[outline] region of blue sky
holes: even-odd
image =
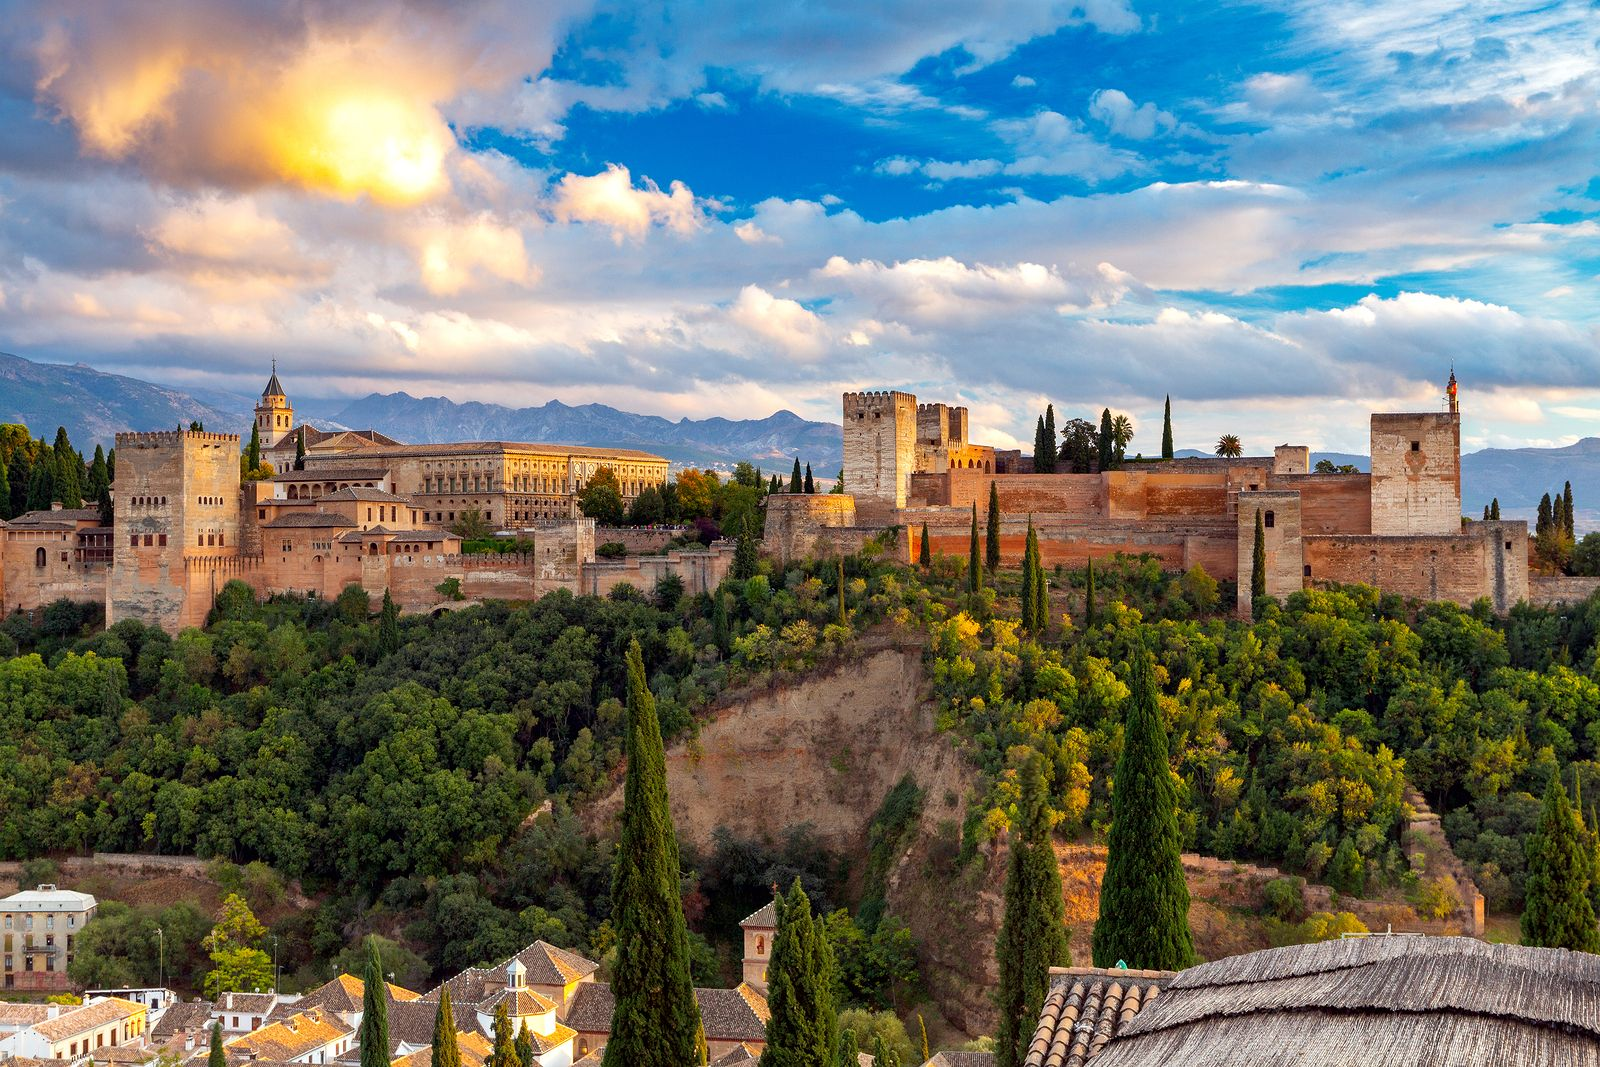
[[[1199,5],[1118,0],[1072,2],[550,3],[177,0],[158,8],[115,0],[0,0],[0,347],[39,359],[74,360],[177,384],[250,389],[273,355],[302,396],[398,390],[517,404],[597,401],[670,416],[759,416],[781,407],[832,420],[842,389],[897,387],[971,406],[975,431],[998,444],[1026,438],[1045,401],[1069,415],[1125,410],[1146,428],[1172,393],[1180,445],[1205,447],[1221,433],[1363,451],[1368,410],[1435,407],[1452,364],[1462,380],[1468,446],[1568,442],[1600,428],[1600,4],[1333,0]]]

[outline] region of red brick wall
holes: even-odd
[[[1018,515],[1051,513],[1088,517],[1104,515],[1104,494],[1100,475],[1013,475],[995,476],[976,471],[959,470],[949,472],[947,503],[951,506],[968,508],[976,502],[981,519],[987,508],[991,481],[997,485],[1002,513]]]
[[[1352,475],[1277,476],[1271,479],[1269,489],[1297,489],[1301,495],[1301,520],[1303,532],[1308,535],[1324,535],[1339,534],[1362,535],[1371,533],[1371,479],[1367,474]]]

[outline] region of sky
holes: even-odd
[[[1600,433],[1600,1],[1285,0],[1274,4],[1129,0],[681,0],[671,3],[528,0],[0,0],[0,350],[189,386],[258,393],[273,357],[292,399],[398,391],[517,405],[596,402],[669,417],[761,417],[781,408],[836,422],[842,390],[894,388],[970,408],[974,440],[1026,447],[1047,401],[1062,419],[1127,412],[1137,425],[1132,451],[1159,449],[1161,402],[1171,394],[1178,447],[1210,448],[1222,432],[1239,434],[1248,452],[1287,442],[1364,453],[1370,410],[1437,410],[1452,366],[1461,384],[1465,446],[1557,445]]]

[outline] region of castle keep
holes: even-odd
[[[1318,583],[1366,583],[1403,596],[1469,603],[1487,596],[1501,613],[1529,596],[1528,535],[1524,521],[1462,523],[1460,476],[1460,416],[1452,377],[1448,411],[1372,415],[1370,424],[1371,474],[1314,473],[1308,446],[1282,445],[1270,456],[1129,462],[1119,469],[1086,474],[1018,474],[1016,459],[967,440],[966,409],[921,403],[905,392],[848,393],[843,395],[844,495],[769,497],[766,549],[780,559],[852,549],[892,525],[911,532],[899,542],[908,554],[925,524],[934,551],[966,557],[973,505],[984,519],[992,484],[1000,500],[1002,558],[1020,562],[1029,519],[1038,531],[1044,563],[1081,567],[1087,559],[1118,553],[1156,555],[1169,570],[1201,566],[1214,578],[1239,581],[1239,610],[1248,613],[1256,521],[1260,516],[1267,567],[1266,592],[1276,598]]]
[[[668,460],[640,451],[509,442],[406,445],[373,431],[322,431],[295,421],[275,368],[254,414],[264,464],[276,472],[268,481],[241,482],[241,436],[194,431],[117,434],[113,525],[103,526],[97,509],[39,511],[0,524],[0,608],[33,610],[59,599],[105,602],[108,624],[132,618],[171,630],[203,624],[222,585],[240,579],[261,595],[290,592],[331,597],[354,583],[376,598],[389,592],[403,611],[424,611],[463,600],[532,599],[558,588],[602,595],[621,583],[647,588],[669,573],[681,577],[691,594],[716,587],[731,565],[732,546],[615,561],[596,561],[595,523],[578,512],[578,494],[602,466],[615,472],[625,503],[668,478]],[[507,554],[462,554],[460,537],[448,528],[474,512],[493,528],[516,531],[532,550]]]

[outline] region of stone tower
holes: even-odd
[[[274,359],[272,374],[255,410],[256,427],[258,431],[262,448],[272,448],[293,431],[293,410],[277,376]]]
[[[115,527],[113,564],[107,587],[107,626],[128,617],[174,629],[181,618],[189,587],[186,558],[237,556],[240,542],[240,436],[187,430],[149,433],[121,433],[116,436]]]
[[[890,518],[894,510],[905,507],[908,495],[910,476],[916,467],[918,411],[915,395],[898,391],[845,393],[843,399],[844,489],[855,497],[858,515],[879,519]]]
[[[1449,410],[1442,412],[1373,414],[1370,421],[1372,534],[1379,535],[1460,534],[1461,528],[1460,447],[1460,415],[1456,394],[1456,384],[1452,370],[1448,396]]]

